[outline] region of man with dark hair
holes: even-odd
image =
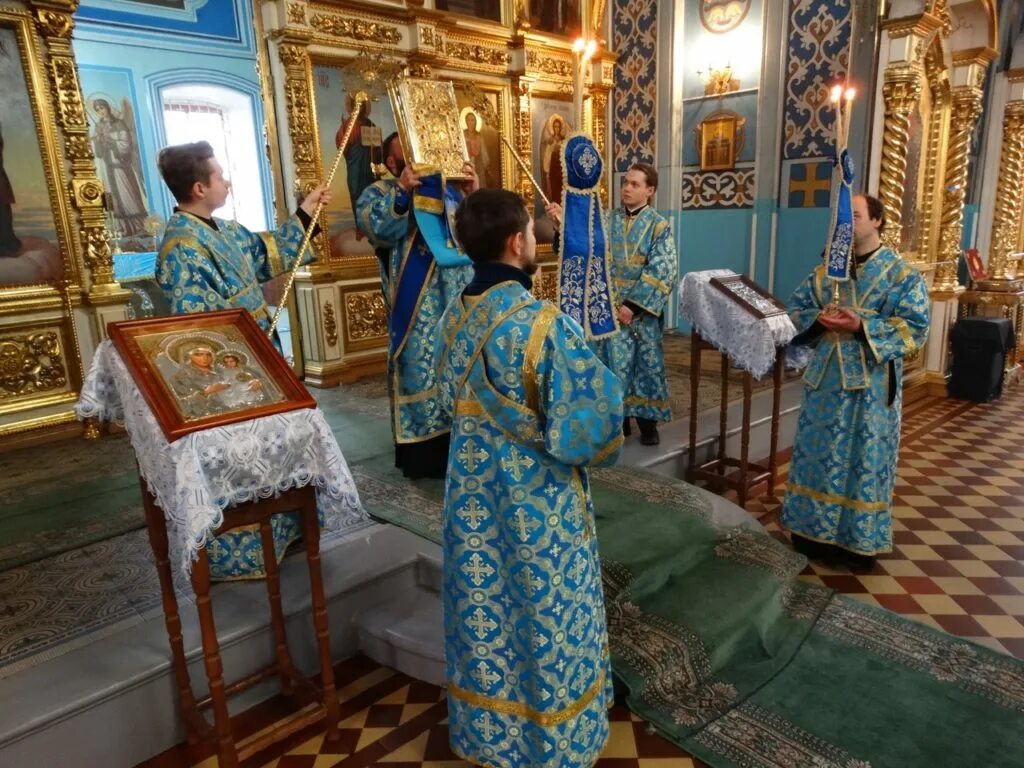
[[[168,222],[158,256],[156,277],[174,313],[189,313],[240,307],[247,309],[264,330],[269,330],[271,320],[260,284],[290,270],[318,202],[330,200],[326,185],[319,185],[308,194],[296,212],[274,232],[253,233],[237,222],[214,218],[213,213],[224,205],[231,187],[209,143],[201,142],[165,147],[158,156],[159,171],[178,203]],[[314,251],[309,248],[302,263],[312,261]]]
[[[291,268],[318,201],[330,199],[325,185],[317,186],[303,201],[299,209],[274,232],[253,233],[237,222],[214,218],[212,213],[224,205],[231,187],[209,143],[205,141],[163,148],[158,157],[159,170],[178,203],[168,222],[157,260],[156,277],[175,315],[241,307],[249,311],[263,330],[269,330],[271,319],[260,285]],[[240,528],[216,536],[208,546],[211,576],[215,580],[263,578],[266,574],[259,531]],[[282,558],[289,544],[300,536],[300,528],[295,513],[274,515],[271,522],[277,559]],[[308,248],[302,263],[312,260],[313,250]]]
[[[421,177],[406,161],[399,135],[393,133],[384,140],[385,165],[394,178],[379,180],[365,189],[356,205],[356,220],[375,248],[381,266],[382,288],[388,309],[390,346],[388,361],[388,385],[395,445],[395,463],[408,478],[443,477],[447,466],[450,421],[440,410],[437,398],[436,368],[432,358],[439,319],[447,304],[459,295],[471,276],[469,262],[450,233],[451,213],[464,195],[477,189],[480,184],[472,165],[467,163],[462,170],[468,181],[458,184],[444,183],[439,173]]]
[[[929,327],[929,290],[920,272],[879,241],[885,222],[884,206],[874,197],[860,195],[853,198],[854,263],[850,280],[833,284],[820,264],[795,292],[790,302],[790,315],[800,333],[794,341],[798,348],[810,347],[810,361],[804,376],[804,393],[781,518],[798,551],[815,558],[844,561],[862,567],[870,566],[877,554],[892,551],[891,508],[899,445],[904,357],[924,347]]]
[[[473,262],[473,280],[442,317],[437,354],[441,405],[453,422],[443,526],[444,566],[443,590],[450,745],[455,754],[476,765],[520,765],[538,768],[593,765],[606,742],[612,697],[607,635],[593,507],[590,500],[587,467],[615,462],[621,446],[622,390],[618,380],[589,347],[577,322],[529,292],[537,261],[533,222],[521,198],[507,190],[482,190],[467,197],[456,213],[456,233]]]
[[[671,420],[662,338],[664,310],[678,272],[677,252],[670,223],[651,206],[658,184],[658,174],[654,167],[645,163],[636,163],[626,173],[621,182],[621,206],[611,212],[608,227],[614,302],[618,312],[619,330],[613,336],[596,344],[600,357],[622,380],[626,390],[623,432],[630,435],[630,418],[635,416],[640,430],[640,442],[645,445],[656,445],[661,441],[656,424]]]

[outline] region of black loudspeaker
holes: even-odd
[[[948,385],[949,396],[956,399],[978,402],[985,402],[999,398],[1002,393],[1006,354],[1014,343],[1014,330],[1011,321],[1005,318],[985,317],[972,317],[959,320],[952,329],[952,374]]]

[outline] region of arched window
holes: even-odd
[[[249,94],[225,86],[198,84],[178,84],[160,89],[165,137],[168,145],[204,140],[209,142],[231,183],[231,192],[224,206],[216,212],[219,217],[237,220],[252,231],[265,231],[268,227],[263,179],[261,173],[260,143],[257,138],[255,103]]]

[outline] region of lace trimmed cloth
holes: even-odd
[[[709,284],[710,278],[736,275],[726,268],[687,273],[680,283],[679,309],[681,316],[691,324],[704,339],[726,354],[732,363],[759,379],[772,370],[779,347],[786,347],[796,334],[796,329],[787,314],[780,314],[761,319],[756,317]]]
[[[128,432],[142,476],[165,516],[172,557],[186,574],[212,532],[224,522],[224,509],[230,505],[273,497],[289,490],[314,484],[324,532],[359,526],[367,520],[346,461],[335,438],[319,409],[301,409],[191,433],[169,444],[151,410],[110,340],[105,340],[96,351],[75,410],[79,419],[93,418],[122,424]]]

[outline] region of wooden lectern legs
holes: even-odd
[[[784,358],[783,349],[777,350],[773,371],[773,390],[770,441],[770,453],[767,466],[750,461],[750,441],[752,394],[752,375],[745,371],[743,375],[743,396],[739,459],[728,457],[726,449],[728,434],[729,378],[729,361],[726,353],[721,353],[721,395],[719,407],[719,432],[716,458],[698,466],[696,457],[698,402],[698,394],[702,349],[716,349],[703,339],[695,329],[691,331],[691,409],[686,481],[704,480],[719,492],[725,487],[736,491],[738,504],[745,508],[751,490],[762,483],[767,483],[767,495],[774,502],[778,468],[777,456]],[[737,470],[730,474],[729,469]]]
[[[320,533],[314,489],[310,486],[289,491],[277,497],[226,508],[224,523],[215,533],[246,525],[259,524],[261,535],[275,649],[275,663],[235,683],[225,684],[210,592],[209,563],[205,547],[201,549],[192,570],[192,581],[199,618],[205,668],[209,686],[209,698],[197,702],[192,689],[183,643],[181,622],[173,586],[165,516],[140,476],[148,532],[156,561],[179,701],[189,744],[195,744],[204,739],[213,739],[221,768],[236,768],[241,761],[283,738],[321,719],[325,720],[327,741],[337,740],[340,708],[335,688],[320,556]],[[319,691],[296,669],[287,646],[278,567],[273,544],[270,521],[272,514],[300,510],[311,588],[312,613],[319,653],[321,680]],[[279,676],[282,693],[296,700],[302,706],[293,717],[280,722],[273,729],[236,743],[227,704],[228,698],[274,675]],[[200,711],[207,706],[212,708],[214,725],[212,729]]]

